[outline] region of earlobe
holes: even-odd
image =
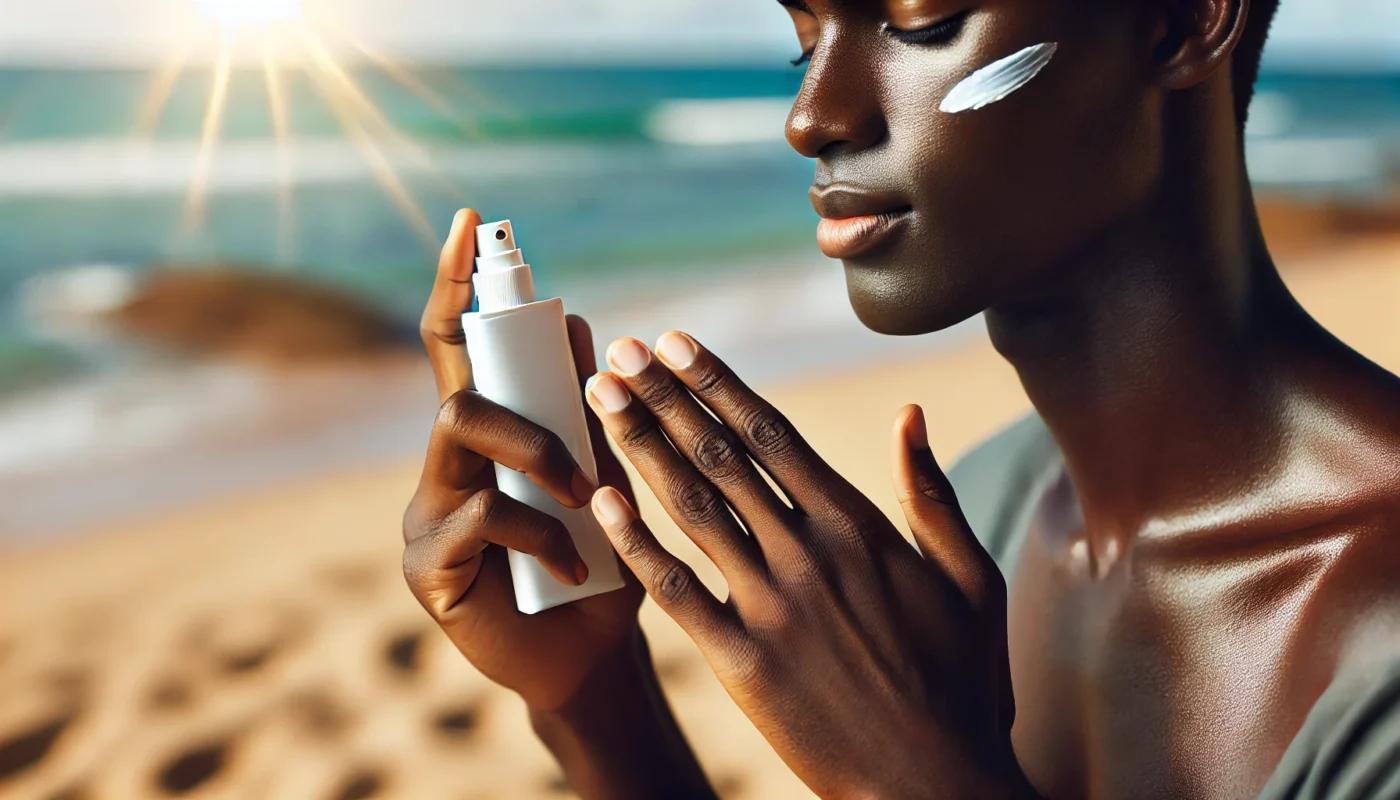
[[[1221,68],[1228,69],[1234,51],[1245,31],[1249,14],[1250,0],[1169,0],[1165,4],[1162,32],[1154,49],[1157,65],[1157,81],[1164,89],[1181,90],[1200,84]]]

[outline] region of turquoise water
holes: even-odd
[[[772,68],[514,68],[506,70],[419,68],[414,72],[451,111],[449,115],[378,70],[361,68],[353,77],[394,128],[456,165],[436,176],[411,178],[406,185],[440,235],[460,205],[474,205],[494,217],[511,217],[547,292],[586,281],[615,280],[630,271],[720,269],[740,256],[810,246],[814,216],[805,198],[813,167],[783,144],[779,119],[769,140],[701,147],[655,140],[647,124],[658,109],[673,101],[793,97],[802,72],[780,64]],[[30,183],[15,190],[16,175],[0,174],[0,303],[13,304],[17,288],[34,275],[75,265],[105,262],[135,269],[158,262],[235,261],[263,268],[297,270],[346,287],[411,320],[422,300],[435,256],[379,185],[368,177],[310,179],[296,186],[288,216],[272,184],[254,182],[234,189],[214,187],[205,226],[191,238],[177,237],[186,189],[156,180],[119,191],[50,191],[41,184],[47,169],[62,171],[71,143],[147,136],[157,150],[199,140],[212,76],[206,71],[183,75],[159,119],[142,131],[140,110],[154,78],[148,71],[0,70],[0,153],[38,153],[20,164]],[[1260,89],[1273,100],[1272,137],[1355,138],[1392,144],[1400,141],[1400,75],[1266,74]],[[81,363],[60,345],[37,340],[9,312],[0,328],[0,388]],[[231,146],[268,141],[274,136],[266,84],[260,72],[239,72],[232,81],[222,139]],[[298,138],[321,140],[342,136],[336,116],[304,74],[289,78],[290,128]]]

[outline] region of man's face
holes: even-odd
[[[852,304],[865,325],[884,334],[918,334],[947,327],[1025,292],[1143,203],[1159,177],[1161,157],[1161,96],[1150,92],[1151,55],[1142,4],[1097,0],[985,0],[793,0],[800,8],[789,7],[803,48],[813,55],[786,132],[798,152],[817,159],[814,204],[826,218],[886,213],[866,236],[827,247],[843,251]],[[955,115],[938,110],[950,90],[970,73],[1028,47],[1048,42],[1059,45],[1053,59],[1032,81],[999,102]]]

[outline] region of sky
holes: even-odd
[[[320,29],[338,28],[382,51],[410,58],[459,61],[495,61],[713,59],[757,60],[792,54],[795,44],[787,15],[770,0],[335,0],[302,0],[304,16]],[[183,43],[194,43],[196,54],[212,52],[222,29],[198,10],[199,3],[290,3],[298,0],[0,0],[0,63],[154,63],[166,60]],[[1383,61],[1400,68],[1400,0],[1284,0],[1271,54],[1280,61],[1316,56],[1332,60]]]

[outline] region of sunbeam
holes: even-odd
[[[135,128],[137,136],[148,138],[153,137],[166,107],[180,78],[187,65],[191,46],[186,44],[164,65],[156,76],[137,114]]]
[[[202,128],[201,139],[191,187],[187,200],[185,222],[182,226],[182,233],[191,233],[204,222],[209,177],[222,126],[232,69],[232,33],[223,36],[214,76],[211,93]]]
[[[311,31],[302,28],[301,34],[314,63],[313,67],[319,69],[332,83],[328,86],[322,83],[323,91],[330,92],[348,100],[353,106],[355,116],[368,118],[380,132],[388,137],[423,169],[431,171],[432,167],[431,160],[425,150],[398,131],[356,83],[344,68],[337,64],[319,38]]]
[[[318,65],[310,71],[313,80],[348,136],[368,163],[376,179],[410,224],[420,236],[430,251],[440,249],[441,242],[436,231],[420,206],[398,176],[391,163],[365,128],[355,111],[347,106],[346,95],[340,91],[333,75]]]
[[[302,0],[192,0],[203,17],[219,24],[222,36],[187,200],[177,242],[197,232],[205,223],[215,161],[227,116],[231,82],[242,77],[234,75],[233,62],[251,56],[255,64],[260,56],[275,144],[277,203],[276,260],[289,264],[297,255],[294,130],[288,75],[294,64],[305,71],[317,93],[322,96],[349,141],[364,158],[378,184],[430,250],[440,247],[439,235],[394,167],[409,164],[450,197],[462,200],[462,190],[433,166],[428,148],[398,130],[337,58],[311,21],[303,17]],[[390,77],[464,131],[476,134],[445,99],[406,67],[341,33],[329,40],[335,45],[349,44]],[[155,79],[138,115],[138,132],[152,137],[193,52],[188,46],[168,62]]]
[[[404,65],[373,49],[354,37],[345,36],[346,41],[393,79],[423,101],[431,108],[452,122],[461,130],[473,136],[480,137],[480,128],[457,112],[447,101]]]

